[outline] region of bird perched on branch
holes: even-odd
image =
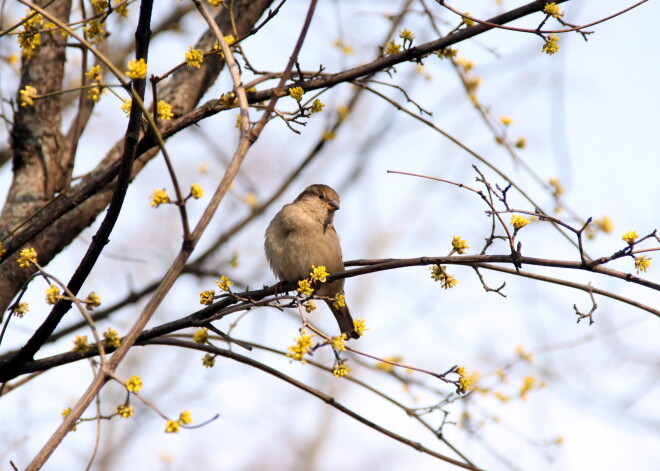
[[[294,282],[309,278],[313,266],[324,266],[330,274],[344,271],[344,267],[339,239],[333,224],[334,214],[339,208],[339,195],[331,187],[321,184],[316,184],[308,187],[290,204],[285,205],[275,216],[270,223],[265,234],[265,253],[273,272],[282,281]],[[324,299],[334,315],[342,332],[349,338],[358,338],[359,334],[355,330],[352,317],[347,306],[336,307],[332,300]],[[317,296],[332,297],[344,294],[344,279],[320,284],[315,291]]]

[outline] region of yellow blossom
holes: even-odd
[[[471,27],[474,26],[475,22],[471,19],[467,17],[471,16],[469,12],[465,12],[463,17],[462,18],[467,27]]]
[[[3,57],[3,60],[9,64],[12,65],[14,65],[18,63],[18,58],[17,54],[13,53],[12,53],[6,57]]]
[[[224,94],[221,96],[219,102],[220,100],[221,105],[227,108],[231,108],[237,106],[238,102],[237,96],[232,92],[228,92],[230,93]]]
[[[84,354],[88,352],[90,347],[89,348],[88,340],[86,335],[79,335],[75,337],[73,342],[74,346],[73,345],[72,351]]]
[[[213,7],[217,7],[220,5],[224,5],[224,0],[208,0],[208,1]]]
[[[312,342],[312,335],[306,333],[303,329],[299,337],[295,338],[296,343],[292,346],[288,347],[289,353],[286,355],[294,360],[299,361],[303,361],[304,355],[311,352]]]
[[[230,288],[233,284],[233,282],[226,276],[222,275],[219,281],[216,280],[216,285],[218,286],[221,291],[229,292]]]
[[[215,294],[215,290],[205,290],[207,291],[202,291],[200,294],[200,304],[205,305],[209,305],[213,304]]]
[[[28,303],[24,302],[19,302],[14,309],[13,313],[18,317],[21,318],[27,313],[29,312],[29,307]]]
[[[65,419],[71,413],[72,409],[69,407],[70,408],[65,408],[61,413],[63,419]],[[74,424],[71,428],[71,431],[76,431],[76,427]]]
[[[507,377],[506,370],[503,368],[498,368],[495,373],[499,380],[504,383],[507,382]]]
[[[565,190],[561,183],[559,179],[555,177],[556,178],[550,178],[548,182],[549,184],[553,189],[553,195],[556,197],[563,195],[565,192]]]
[[[340,336],[330,337],[332,338],[328,341],[334,350],[341,351],[346,351],[345,340],[346,342],[347,336],[344,332]]]
[[[320,283],[325,283],[327,278],[330,274],[326,271],[326,267],[325,266],[321,266],[315,267],[317,266],[312,265],[312,272],[310,273],[310,277],[314,280],[322,282]]]
[[[554,2],[550,3],[548,3],[544,6],[543,11],[545,13],[555,18],[560,18],[564,15],[563,14],[560,7]]]
[[[110,3],[106,0],[91,0],[91,4],[99,11],[102,11],[108,8],[109,4]]]
[[[217,50],[220,57],[224,57],[224,55],[221,49],[221,46],[219,41],[215,41],[213,45],[213,50]],[[233,35],[227,35],[229,36],[224,36],[224,39],[228,46],[230,46],[234,43],[236,42],[236,41]],[[246,92],[253,91],[255,90],[246,90]]]
[[[558,52],[560,46],[557,44],[560,38],[554,34],[550,34],[547,39],[541,51],[549,55],[552,55]]]
[[[83,31],[86,37],[91,43],[95,44],[102,39],[105,33],[104,25],[100,22],[95,20],[91,20],[83,27]]]
[[[351,370],[347,365],[343,364],[336,364],[333,369],[333,373],[336,378],[339,378],[348,375]]]
[[[101,65],[95,65],[89,69],[89,71],[84,74],[86,76],[93,80],[92,81],[101,83],[103,79],[103,73]]]
[[[466,410],[464,410],[461,414],[460,419],[459,426],[463,428],[469,428],[471,423],[471,414]]]
[[[340,121],[344,121],[350,112],[350,109],[346,106],[342,105],[337,107],[337,112],[339,120]]]
[[[453,236],[452,244],[453,250],[454,251],[459,254],[465,254],[465,250],[469,249],[470,248],[467,244],[466,240],[462,240],[460,236]]]
[[[470,72],[474,67],[474,63],[470,60],[466,58],[462,57],[459,57],[455,59],[455,64],[461,68],[465,73]]]
[[[523,136],[516,141],[515,146],[516,148],[523,149],[526,147],[526,140]]]
[[[388,55],[392,55],[400,52],[402,46],[397,44],[393,41],[389,41],[385,46],[385,54]]]
[[[223,37],[228,46],[230,46],[237,41],[233,35],[228,35]],[[214,44],[213,49],[221,49],[219,41],[215,41]]]
[[[44,28],[47,32],[56,31],[60,31],[60,33],[64,38],[68,37],[68,33],[57,26],[55,23],[51,22],[47,22],[45,23],[44,24]]]
[[[458,283],[457,277],[447,274],[445,266],[433,265],[430,269],[432,273],[431,277],[436,281],[440,281],[443,288],[447,289],[455,287]]]
[[[165,189],[155,189],[152,194],[151,201],[151,207],[157,207],[163,204],[169,203],[170,201],[169,197]]]
[[[186,411],[181,412],[179,418],[179,422],[182,424],[187,425],[192,423],[192,416],[190,411],[184,410]]]
[[[520,390],[519,395],[522,400],[527,400],[529,392],[533,390],[535,386],[536,382],[535,378],[531,376],[526,376],[523,380]]]
[[[207,367],[205,368],[210,368],[214,366],[215,362],[215,356],[212,355],[207,353],[202,359],[203,366]]]
[[[85,302],[86,307],[89,311],[101,305],[101,300],[100,296],[96,293],[94,292],[90,292],[84,302]]]
[[[134,414],[134,407],[127,404],[122,404],[117,407],[116,412],[119,416],[125,418],[129,418],[133,416]]]
[[[446,276],[441,285],[444,289],[447,289],[455,287],[459,282],[455,276],[451,275],[446,275]]]
[[[118,334],[118,333],[114,328],[110,327],[107,331],[103,333],[105,340],[107,345],[114,348],[118,348],[121,343],[121,339]]]
[[[26,16],[21,19],[23,21],[23,27],[26,31],[30,31],[37,30],[39,25],[43,24],[43,19],[42,15],[37,13],[33,10],[28,10]]]
[[[102,87],[98,86],[94,86],[94,87],[88,89],[87,92],[87,98],[93,100],[91,101],[97,102],[101,99],[100,98],[104,91]]]
[[[123,0],[117,0],[113,6],[114,11],[118,14],[121,16],[119,17],[127,18],[128,16],[128,8],[127,3],[123,3]]]
[[[191,191],[190,193],[193,198],[197,199],[201,198],[204,194],[204,190],[203,189],[199,184],[195,183],[191,185]]]
[[[131,376],[126,382],[125,384],[128,391],[134,393],[138,392],[142,389],[143,385],[141,378],[138,376]]]
[[[513,122],[513,118],[509,116],[505,115],[500,118],[500,121],[503,125],[508,126],[512,124]]]
[[[526,226],[529,222],[529,221],[526,217],[514,214],[511,218],[511,221],[510,221],[513,226],[515,230],[519,230],[521,228]]]
[[[251,192],[246,193],[244,197],[244,201],[252,208],[256,208],[257,206],[258,201],[256,196],[255,193],[250,191]]]
[[[6,250],[3,245],[1,241],[0,242],[0,256],[4,255],[6,252]]]
[[[405,28],[399,32],[399,37],[405,41],[410,41],[412,42],[415,37],[414,33],[413,33]]]
[[[289,95],[294,99],[299,102],[301,101],[304,94],[304,91],[302,87],[298,86],[299,87],[293,87],[289,89]]]
[[[612,220],[609,216],[605,215],[601,219],[594,221],[598,227],[599,229],[605,233],[609,233],[613,232],[614,228],[614,225]]]
[[[34,87],[27,85],[23,89],[19,90],[20,97],[21,101],[21,107],[30,107],[34,105],[34,99],[38,98],[38,90]]]
[[[564,439],[564,438],[560,436],[555,439],[554,443],[561,446],[562,445],[563,445],[565,440]]]
[[[325,130],[322,135],[322,141],[327,141],[331,140],[335,138],[335,134],[334,131],[330,130]]]
[[[338,39],[334,41],[333,45],[341,50],[343,54],[348,55],[352,54],[353,52],[353,47],[344,43],[341,39]]]
[[[18,260],[19,267],[24,268],[28,268],[32,263],[37,264],[37,251],[33,248],[25,248],[21,250]]]
[[[306,280],[301,280],[298,282],[298,286],[297,290],[300,294],[308,296],[312,294],[314,290],[311,286],[311,282],[309,280],[305,279]]]
[[[404,358],[400,356],[391,356],[385,358],[386,361],[381,361],[376,364],[376,368],[377,368],[390,374],[394,369],[394,365],[388,362],[396,363],[400,363]]]
[[[639,237],[638,233],[634,230],[633,230],[626,232],[622,237],[622,239],[630,245],[634,244],[636,239]]]
[[[65,419],[66,419],[71,412],[72,410],[72,408],[68,407],[69,408],[65,408],[61,413],[62,418]],[[76,427],[74,424],[71,428],[71,431],[76,431]]]
[[[309,313],[316,309],[316,305],[314,301],[313,300],[309,300],[303,304],[307,313]]]
[[[168,420],[166,423],[166,433],[178,433],[180,428],[180,424],[178,421]]]
[[[430,269],[432,273],[431,278],[435,281],[440,281],[445,278],[445,274],[444,269],[447,267],[437,265],[433,265]]]
[[[459,380],[459,384],[457,388],[457,394],[464,394],[468,392],[469,390],[473,389],[473,387],[469,378],[465,377],[460,377]]]
[[[455,58],[458,52],[457,50],[450,48],[445,48],[438,50],[435,54],[441,59],[450,59]]]
[[[43,18],[41,14],[36,14],[35,10],[29,10],[26,16],[21,20],[24,20],[23,25],[23,31],[18,34],[18,39],[19,45],[22,50],[22,56],[29,60],[33,58],[35,54],[34,51],[41,43],[41,34],[38,32],[41,25],[43,25]]]
[[[635,267],[637,270],[637,274],[641,271],[646,273],[650,265],[652,258],[644,256],[639,256],[641,257],[635,257],[634,259]]]
[[[126,99],[128,100],[124,101],[122,107],[121,105],[121,110],[125,113],[127,117],[130,115],[130,112],[132,104],[132,99]]]
[[[345,306],[346,306],[345,297],[345,295],[341,294],[336,294],[334,298],[333,305],[334,309],[339,309]]]
[[[57,303],[60,297],[60,290],[58,286],[54,284],[51,284],[49,288],[46,291],[46,301],[47,303],[52,305]]]
[[[481,77],[474,77],[470,76],[465,79],[465,86],[468,93],[472,95],[475,94],[479,86],[482,84],[483,80]]]
[[[506,403],[510,400],[510,398],[504,394],[498,391],[495,391],[493,394],[495,398],[496,398],[501,401],[501,402]]]
[[[140,79],[146,77],[147,73],[147,68],[148,68],[147,64],[143,58],[136,60],[138,59],[133,59],[128,62],[128,69],[125,73],[129,78],[134,79]]]
[[[415,66],[415,72],[420,75],[424,77],[427,81],[432,79],[432,75],[431,74],[426,72],[426,69],[424,65],[420,64],[419,64]]]
[[[311,113],[317,113],[322,111],[325,106],[319,99],[315,99],[312,104],[310,109]]]
[[[35,55],[35,50],[41,43],[41,34],[32,32],[22,32],[18,34],[19,45],[22,50],[22,56],[26,59],[31,60]]]
[[[464,394],[471,390],[476,391],[483,393],[489,392],[487,390],[478,386],[480,379],[480,375],[477,371],[469,374],[466,372],[464,367],[460,367],[455,371],[459,374],[459,378],[457,388],[457,394]]]
[[[204,327],[199,329],[198,329],[193,336],[192,339],[195,342],[201,344],[207,343],[209,335],[208,334],[208,328]]]
[[[170,104],[163,100],[159,100],[157,104],[157,112],[160,119],[170,121],[174,115],[172,112],[172,108]]]
[[[533,360],[533,355],[530,353],[524,350],[523,346],[518,345],[515,350],[518,357],[528,363],[531,363]]]
[[[362,318],[358,318],[353,321],[353,323],[354,329],[358,335],[362,336],[365,332],[365,331],[370,329],[366,326],[366,321]]]
[[[185,60],[188,66],[195,68],[200,68],[204,60],[203,51],[199,49],[194,49],[191,45],[188,50],[185,54]]]

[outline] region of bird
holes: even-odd
[[[325,266],[329,274],[345,271],[339,238],[333,223],[335,213],[340,207],[340,198],[335,190],[325,184],[314,184],[307,187],[292,203],[284,205],[271,221],[265,233],[265,241],[264,245],[266,257],[275,275],[282,281],[294,282],[309,278],[313,266]],[[341,331],[348,338],[359,338],[348,306],[335,307],[332,300],[324,299],[326,303],[334,315]],[[314,293],[319,296],[332,297],[338,294],[344,295],[344,278],[333,282],[319,284]]]

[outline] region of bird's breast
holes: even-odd
[[[287,267],[286,279],[291,280],[298,280],[308,277],[312,266],[325,266],[329,273],[343,271],[343,262],[338,238],[333,227],[329,226],[324,232],[322,226],[312,227],[302,230],[292,231],[287,238],[283,252]]]

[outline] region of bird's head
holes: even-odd
[[[300,202],[316,214],[323,224],[327,226],[332,223],[335,211],[340,208],[340,198],[336,191],[327,185],[319,184],[314,184],[306,188],[296,199],[294,203]]]

